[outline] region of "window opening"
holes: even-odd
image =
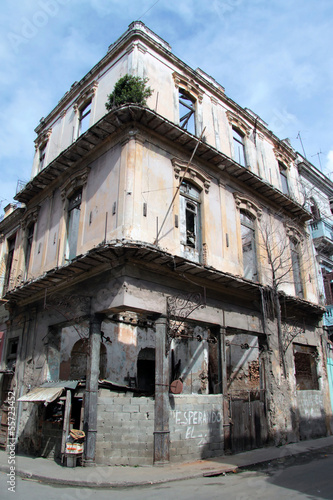
[[[322,273],[324,285],[325,295],[325,304],[328,305],[333,305],[333,282],[332,284],[333,276],[333,272],[327,272],[324,267],[323,269],[322,267]]]
[[[288,195],[290,195],[289,184],[288,185],[287,168],[281,163],[279,163],[280,174],[280,178],[282,187],[282,190],[283,194]]]
[[[290,239],[291,256],[292,264],[292,270],[295,289],[295,294],[301,298],[304,296],[301,275],[300,261],[299,250],[299,245],[297,241],[293,239]]]
[[[294,344],[294,352],[295,374],[297,390],[319,390],[319,387],[317,371],[317,364],[316,362],[318,354],[316,348],[311,346],[306,346]]]
[[[39,171],[43,170],[43,169],[45,166],[46,148],[47,144],[45,142],[39,149]]]
[[[67,238],[68,256],[68,260],[72,260],[76,256],[77,250],[77,244],[79,227],[80,211],[81,202],[82,196],[82,191],[80,190],[75,193],[69,200],[68,205],[68,231]]]
[[[233,138],[234,154],[234,158],[238,163],[244,167],[246,167],[245,155],[244,136],[234,128],[233,129]]]
[[[9,339],[8,343],[7,354],[7,369],[11,370],[15,369],[15,366],[17,357],[19,338],[17,337],[12,339]]]
[[[183,89],[179,89],[179,123],[182,128],[195,135],[195,100],[186,93]]]
[[[184,213],[184,219],[183,219],[185,226],[185,233],[185,237],[183,242],[185,245],[195,249],[199,249],[199,204],[200,192],[193,186],[187,182],[183,182],[180,188],[181,195],[181,207]]]
[[[8,252],[6,269],[5,284],[5,290],[7,290],[9,286],[10,282],[12,269],[13,263],[14,251],[15,247],[16,235],[12,238],[8,239]]]
[[[79,125],[78,136],[79,136],[88,130],[89,126],[91,109],[92,105],[92,104],[91,100],[88,104],[82,108],[81,107],[79,118]]]
[[[321,219],[321,216],[319,208],[317,202],[312,198],[310,198],[310,208],[313,218],[314,221],[317,221]]]
[[[32,246],[34,231],[34,224],[31,224],[28,228],[27,235],[27,239],[25,255],[25,277],[27,278],[28,273],[30,264]]]
[[[255,243],[255,221],[250,215],[243,211],[240,212],[241,223],[242,250],[243,258],[243,263],[244,277],[251,280],[256,280],[257,278],[256,246]]]
[[[144,392],[148,393],[153,394],[155,390],[155,348],[144,348],[139,351],[137,362],[137,382],[138,388]]]

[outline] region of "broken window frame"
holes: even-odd
[[[200,192],[198,188],[188,181],[184,180],[181,185],[180,190],[180,194],[183,199],[183,203],[181,203],[182,210],[184,210],[185,230],[185,241],[181,241],[185,246],[197,251],[199,251],[201,243],[200,202]]]
[[[196,102],[195,98],[191,96],[188,92],[181,88],[179,88],[178,98],[179,100],[179,123],[180,127],[186,130],[196,136]]]
[[[10,283],[14,258],[14,254],[16,241],[16,234],[14,234],[14,235],[7,239],[7,247],[8,251],[7,252],[6,271],[4,283],[4,289],[5,293],[8,290]]]
[[[286,196],[290,196],[290,191],[288,179],[288,170],[286,166],[283,163],[279,162],[279,166],[280,176],[281,187],[282,193],[286,195]]]
[[[315,199],[311,197],[309,201],[310,201],[310,210],[312,214],[313,218],[313,221],[317,221],[321,220],[321,217],[320,210],[317,203]]]
[[[45,168],[46,164],[46,154],[47,142],[45,142],[39,147],[38,152],[39,159],[38,170],[39,172],[43,170]]]
[[[240,210],[241,239],[242,239],[243,274],[244,278],[249,279],[253,281],[258,281],[258,265],[257,261],[256,238],[256,228],[255,219],[252,214],[251,214],[245,210]],[[248,250],[243,250],[247,247],[252,247]],[[250,255],[252,257],[249,259]]]
[[[298,344],[294,343],[293,345],[295,376],[296,390],[319,390],[319,381],[317,365],[318,352],[316,347],[307,345]]]
[[[16,337],[8,339],[7,350],[6,361],[7,369],[14,370],[17,358],[18,353],[19,337]]]
[[[66,260],[71,261],[76,257],[77,253],[77,246],[79,230],[80,214],[82,198],[82,189],[77,189],[68,200],[67,216],[67,239]]]
[[[90,100],[84,104],[80,109],[79,111],[78,128],[78,133],[77,137],[81,136],[84,133],[89,129],[90,121],[90,117],[92,109],[92,100]]]
[[[295,238],[290,238],[290,243],[291,263],[291,267],[296,297],[304,298],[304,290],[302,277],[301,270],[301,260],[299,247],[299,243]]]
[[[247,167],[246,162],[245,144],[244,137],[245,137],[237,128],[233,127],[232,128],[233,138],[234,160],[242,166],[246,168]]]
[[[31,223],[28,227],[26,231],[26,237],[25,258],[25,279],[27,279],[28,274],[30,266],[31,255],[32,251],[32,247],[34,235],[35,225],[34,223]]]

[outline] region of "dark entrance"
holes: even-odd
[[[143,348],[139,353],[137,363],[137,384],[139,389],[145,392],[152,394],[154,393],[155,385],[155,348]]]

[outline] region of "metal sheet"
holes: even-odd
[[[39,387],[34,389],[25,395],[19,398],[18,401],[27,402],[44,402],[44,404],[48,404],[52,402],[58,398],[63,393],[64,387],[58,388],[60,387],[55,387],[45,388]]]

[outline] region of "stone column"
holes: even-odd
[[[100,369],[100,355],[101,333],[101,327],[102,317],[97,315],[92,315],[90,320],[89,339],[89,354],[87,362],[87,368],[86,387],[84,411],[84,430],[86,434],[85,443],[85,455],[84,466],[91,466],[95,465],[96,440],[97,434],[97,413],[98,391],[98,381]]]
[[[154,465],[161,465],[169,463],[169,449],[170,445],[169,422],[169,368],[168,357],[166,354],[166,345],[167,321],[165,317],[161,317],[155,321],[156,333],[155,375],[155,412],[154,435]]]

